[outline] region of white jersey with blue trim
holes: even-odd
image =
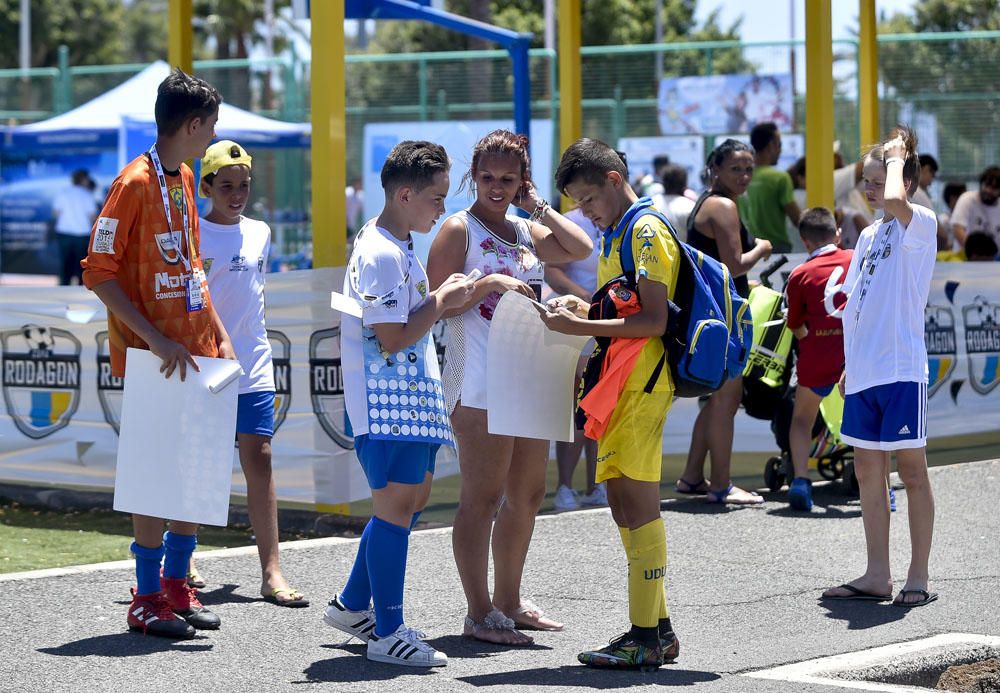
[[[928,371],[924,332],[924,314],[935,264],[937,223],[935,214],[924,206],[910,204],[914,215],[905,229],[897,218],[885,223],[879,218],[861,233],[844,285],[848,298],[843,314],[846,384],[846,393],[851,394],[880,385],[896,382],[927,382]]]

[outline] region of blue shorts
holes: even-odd
[[[424,483],[427,472],[433,475],[435,468],[435,458],[440,444],[409,441],[373,440],[367,434],[355,436],[354,441],[356,454],[364,470],[371,489],[382,489],[390,482],[414,485]]]
[[[926,447],[927,384],[915,382],[898,382],[873,387],[846,396],[841,431],[841,439],[850,445],[866,449],[889,451],[900,449]]]
[[[236,433],[252,434],[269,437],[273,437],[273,431],[275,391],[260,391],[238,395],[237,423],[236,428]]]
[[[837,383],[834,383],[829,385],[820,387],[809,387],[810,390],[820,397],[823,398],[827,397],[833,390]]]

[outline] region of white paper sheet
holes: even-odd
[[[573,421],[575,380],[575,372],[580,353],[589,338],[561,334],[546,328],[531,300],[515,292],[507,292],[501,299],[491,321],[487,353],[487,397],[488,429],[489,433],[547,440],[572,441],[575,429]]]
[[[356,299],[337,292],[331,292],[331,308],[339,312],[354,316],[358,318],[362,318],[362,305]]]
[[[196,372],[189,366],[183,383],[176,371],[167,380],[159,370],[162,361],[148,350],[128,348],[115,483],[114,510],[162,518],[220,526],[227,525],[232,473],[238,390],[239,363],[232,360],[194,357],[202,371]]]

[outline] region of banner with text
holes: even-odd
[[[3,408],[0,412],[0,481],[112,490],[122,399],[122,381],[111,376],[105,310],[93,294],[79,287],[39,288],[0,287],[0,332]],[[368,497],[369,489],[353,451],[353,440],[344,405],[339,338],[339,314],[330,309],[330,290],[342,286],[343,269],[321,269],[268,275],[267,329],[273,349],[277,392],[273,460],[278,496],[281,500],[332,505]],[[929,364],[929,433],[931,438],[996,430],[1000,399],[1000,284],[994,263],[938,263],[924,324]],[[685,452],[698,408],[696,400],[678,400],[669,414],[664,436],[664,452]],[[768,453],[778,450],[767,423],[740,414],[736,421],[735,450]],[[438,465],[438,476],[457,473],[455,454],[442,448]],[[234,448],[233,493],[243,494],[246,490]],[[447,326],[440,324],[434,328],[440,351],[447,340]]]

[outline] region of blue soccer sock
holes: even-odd
[[[153,548],[143,547],[133,542],[129,550],[134,554],[136,563],[137,594],[142,595],[152,594],[160,591],[160,569],[164,554],[164,545]]]
[[[372,527],[373,517],[366,526],[361,536],[355,561],[347,581],[339,596],[341,604],[346,608],[353,611],[359,611],[369,608],[372,594],[368,570],[366,551]]]
[[[191,557],[197,545],[197,535],[182,535],[167,531],[163,536],[165,551],[163,577],[177,579],[186,577]]]
[[[374,516],[370,522],[371,532],[366,549],[366,557],[376,619],[375,635],[381,637],[394,633],[403,622],[403,591],[408,545],[409,529],[385,521]]]

